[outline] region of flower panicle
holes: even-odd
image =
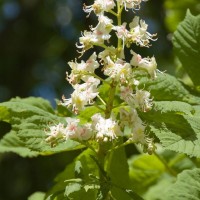
[[[139,10],[142,2],[146,2],[148,0],[94,0],[93,5],[83,5],[83,10],[89,18],[92,12],[98,17],[98,24],[94,27],[90,25],[89,30],[84,30],[79,38],[79,42],[75,44],[81,56],[73,61],[68,62],[72,72],[66,72],[66,79],[72,86],[74,90],[69,98],[63,96],[60,104],[70,108],[76,117],[66,118],[66,123],[61,123],[49,127],[47,134],[46,142],[50,143],[54,146],[59,140],[65,141],[69,139],[80,141],[88,141],[105,142],[117,140],[120,137],[128,137],[128,140],[134,143],[140,144],[144,146],[147,152],[151,153],[155,149],[153,141],[146,132],[146,125],[138,115],[138,110],[141,112],[147,112],[151,110],[153,106],[153,100],[149,91],[140,88],[140,83],[135,72],[147,74],[153,81],[157,76],[157,64],[154,56],[144,58],[139,54],[132,50],[133,45],[150,48],[150,42],[156,40],[156,34],[152,34],[148,32],[148,25],[136,15],[129,24],[122,22],[119,18],[119,13],[121,14],[123,9],[126,11],[133,10]],[[101,97],[101,93],[99,89],[104,80],[95,73],[98,68],[101,68],[103,75],[107,77],[106,82],[110,88],[110,96],[106,101]],[[80,123],[80,121],[77,117],[81,112],[92,105],[99,109],[99,113],[95,112],[85,124]],[[80,59],[84,53],[95,46],[100,47],[101,51],[98,53],[94,51],[86,61]],[[124,51],[125,48],[130,48],[131,60],[127,60]],[[117,44],[110,44],[111,37],[117,38]],[[113,107],[121,107],[117,112],[113,112]],[[119,105],[113,105],[118,95],[118,98]],[[110,19],[110,15],[116,16],[116,25],[114,18]],[[129,128],[128,134],[124,134],[125,129]]]

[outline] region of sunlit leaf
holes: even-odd
[[[200,98],[189,93],[189,91],[185,89],[181,82],[173,76],[170,75],[166,73],[164,74],[158,74],[158,76],[155,80],[149,79],[146,77],[144,77],[140,78],[140,83],[139,87],[148,91],[150,91],[151,95],[155,101],[181,101],[186,102],[192,104],[200,104]]]
[[[70,140],[59,143],[57,146],[52,148],[45,140],[46,136],[46,131],[48,131],[48,126],[56,124],[60,122],[65,123],[65,118],[56,116],[48,101],[44,100],[40,98],[36,98],[30,97],[32,98],[22,99],[17,98],[10,101],[6,102],[0,104],[0,108],[6,108],[8,113],[4,119],[1,115],[3,121],[8,121],[12,127],[12,131],[14,131],[17,139],[11,141],[11,136],[7,136],[3,138],[0,144],[3,145],[1,150],[10,151],[18,153],[21,146],[24,150],[24,148],[29,151],[34,152],[34,155],[47,155],[64,151],[67,151],[83,147],[77,142]],[[25,153],[23,156],[27,155]]]
[[[175,31],[173,39],[173,43],[175,50],[176,54],[181,62],[183,67],[190,77],[193,82],[196,86],[200,85],[200,81],[199,77],[200,71],[199,65],[200,67],[200,58],[199,60],[200,52],[200,15],[196,16],[192,15],[188,9],[185,19],[179,24],[179,25],[177,30]]]

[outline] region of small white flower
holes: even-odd
[[[122,108],[120,110],[120,124],[122,127],[125,126],[129,126],[131,128],[136,124],[137,124],[140,123],[138,124],[142,123],[142,121],[139,117],[137,112],[136,109],[132,108],[130,110],[126,110]]]
[[[86,123],[88,124],[84,124],[81,128],[80,126],[77,131],[78,133],[78,139],[81,140],[88,140],[92,138],[93,136],[93,130],[91,128],[91,124],[90,123]]]
[[[98,94],[98,92],[97,87],[100,82],[99,79],[89,76],[85,76],[82,78],[85,82],[86,83],[73,85],[74,89],[75,89],[73,93],[71,94],[71,98],[67,99],[63,96],[63,103],[61,103],[62,105],[67,106],[67,107],[72,106],[72,111],[77,114],[78,114],[78,112],[84,109],[86,105],[90,105],[93,104],[93,100]]]
[[[146,140],[145,129],[146,127],[141,123],[135,123],[133,128],[132,129],[132,135],[131,140],[137,143],[143,144],[147,143],[146,142],[145,138]]]
[[[100,58],[101,63],[107,64],[107,57],[109,57],[114,60],[116,58],[117,50],[114,46],[110,46],[106,48],[106,49],[99,53],[98,58]],[[123,58],[125,57],[120,57]]]
[[[66,141],[68,139],[73,139],[82,141],[83,140],[87,140],[91,138],[92,136],[91,124],[88,123],[84,125],[79,125],[80,120],[78,119],[70,118],[68,118],[66,119],[67,123],[65,134]]]
[[[133,90],[131,86],[121,86],[120,89],[120,98],[123,100],[129,105],[133,106],[134,104],[133,94]]]
[[[59,123],[59,124],[52,126],[49,127],[50,130],[48,130],[47,135],[48,136],[45,141],[49,143],[51,143],[52,147],[53,145],[54,147],[59,139],[63,139],[64,137],[65,130],[64,125],[63,123]]]
[[[73,62],[74,61],[68,62],[68,63],[72,70],[70,76],[67,71],[66,73],[67,75],[66,79],[69,81],[70,84],[74,85],[80,82],[80,81],[85,75],[85,74],[89,73],[94,73],[95,69],[97,69],[99,66],[99,64],[97,60],[96,61],[97,56],[95,51],[85,63],[82,59],[81,63]]]
[[[143,21],[145,20],[139,20],[139,17],[137,16],[136,15],[130,24],[129,23],[130,31],[130,32],[127,38],[128,42],[131,43],[136,43],[136,45],[140,45],[142,47],[149,47],[150,40],[155,41],[154,36],[155,38],[156,34],[151,34],[148,32],[147,31],[148,25]]]
[[[111,141],[115,139],[119,136],[122,136],[122,133],[118,124],[110,118],[106,119],[102,117],[98,112],[97,114],[93,115],[91,119],[92,119],[92,125],[93,129],[96,133],[95,139],[96,137],[97,141],[105,141],[109,140]]]
[[[137,142],[135,143],[145,144],[145,137],[146,139],[145,130],[146,126],[145,125],[140,118],[137,113],[136,109],[132,108],[130,110],[120,109],[120,125],[123,127],[129,127],[130,131],[129,136],[131,138],[128,138],[132,141]]]
[[[153,106],[152,99],[150,99],[150,95],[151,95],[148,91],[142,90],[138,90],[138,88],[133,96],[134,102],[134,104],[136,108],[138,107],[144,112],[145,112],[149,111],[152,107]]]
[[[147,1],[149,0],[116,0],[120,3],[121,3],[121,6],[123,4],[125,8],[126,11],[128,7],[128,9],[132,9],[139,10],[140,9],[140,5],[142,1],[146,2]]]
[[[114,30],[118,31],[116,33],[116,34],[118,38],[122,39],[123,43],[123,49],[125,45],[127,39],[130,34],[129,32],[126,28],[127,23],[124,22],[121,26],[114,26],[113,29]]]
[[[143,69],[147,71],[151,77],[153,79],[157,77],[156,72],[157,68],[157,64],[155,58],[155,57],[150,58],[146,57],[148,58],[143,58],[138,54],[134,53],[136,52],[131,51],[131,52],[133,55],[132,60],[131,58],[130,64],[136,67],[142,68]]]
[[[107,62],[106,62],[107,64],[104,70],[104,74],[112,78],[116,81],[120,81],[121,84],[126,83],[128,79],[131,75],[132,72],[130,64],[123,61],[124,60],[119,59],[118,58],[116,62],[113,62],[111,58],[109,57],[110,56],[106,57]]]
[[[73,139],[77,138],[77,133],[78,123],[81,121],[78,119],[76,119],[68,117],[66,118],[67,124],[67,125],[65,129],[65,137],[66,141],[68,139]]]
[[[93,5],[88,6],[84,5],[83,9],[87,14],[88,12],[88,17],[92,11],[97,15],[101,15],[103,12],[107,12],[115,7],[115,3],[114,0],[95,0]]]
[[[96,27],[91,29],[98,39],[100,41],[105,40],[109,40],[110,36],[110,34],[109,34],[111,31],[113,26],[112,23],[113,21],[107,17],[103,15],[100,15],[98,18],[99,23],[98,23]]]
[[[73,71],[84,71],[93,73],[95,69],[99,67],[99,63],[96,60],[97,56],[95,51],[89,58],[85,63],[82,59],[81,63],[73,62],[68,62],[69,65]]]
[[[80,42],[79,46],[77,43],[76,46],[78,48],[83,50],[78,53],[81,53],[81,55],[87,50],[93,47],[94,44],[99,44],[97,43],[102,44],[103,42],[103,40],[98,37],[97,36],[96,34],[91,31],[86,31],[86,30],[80,34],[82,35],[79,39],[79,44]]]

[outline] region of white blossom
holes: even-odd
[[[139,17],[137,16],[135,16],[132,21],[129,25],[130,29],[130,32],[127,38],[128,42],[131,43],[136,43],[136,45],[138,45],[142,47],[149,47],[150,40],[151,40],[155,41],[154,36],[155,38],[156,34],[150,34],[147,30],[148,26],[145,22],[144,20],[139,20]]]
[[[91,119],[92,119],[92,125],[93,129],[96,133],[95,139],[96,137],[97,141],[105,141],[105,142],[109,140],[111,141],[117,138],[119,137],[117,136],[122,136],[122,133],[118,124],[118,123],[110,118],[106,119],[105,118],[101,116],[102,115],[98,113],[94,115],[93,115]]]
[[[79,125],[80,120],[78,119],[71,118],[67,118],[67,123],[68,123],[66,127],[65,136],[66,139],[73,139],[82,141],[83,140],[87,140],[91,138],[92,136],[91,124],[88,123],[84,125]]]
[[[133,55],[132,60],[131,58],[130,64],[136,67],[142,68],[143,69],[147,71],[151,77],[153,79],[157,77],[156,73],[157,65],[155,58],[156,57],[148,58],[150,57],[144,58],[143,58],[138,54],[134,53],[136,52],[131,51],[131,52]]]
[[[48,142],[52,144],[53,145],[55,145],[59,140],[66,141],[69,139],[71,139],[81,141],[90,139],[93,135],[92,129],[91,128],[91,124],[87,123],[83,125],[79,125],[80,120],[75,118],[67,117],[66,120],[66,124],[60,123],[56,125],[52,126],[50,126],[48,131],[47,134],[46,142]]]
[[[133,90],[131,86],[127,85],[129,86],[121,86],[120,89],[120,98],[125,101],[128,105],[134,106],[134,105]]]
[[[130,128],[130,134],[129,136],[131,140],[137,143],[139,143],[144,144],[146,140],[144,139],[146,138],[145,131],[146,126],[145,126],[140,117],[139,117],[137,112],[136,109],[132,108],[130,110],[120,109],[120,124],[122,127],[127,126]]]
[[[74,85],[78,83],[79,83],[80,79],[82,79],[87,72],[90,73],[94,73],[95,69],[97,69],[99,66],[99,64],[97,60],[96,61],[97,56],[95,51],[85,63],[82,59],[81,63],[73,62],[74,61],[68,62],[68,63],[72,70],[70,76],[67,71],[66,74],[67,74],[67,78],[66,78],[70,84]]]
[[[140,9],[140,5],[142,1],[146,2],[147,1],[149,0],[116,0],[120,3],[121,3],[121,6],[123,4],[125,8],[126,11],[128,7],[128,9],[132,9],[139,10]]]
[[[99,79],[89,76],[85,76],[84,79],[85,83],[81,84],[77,84],[72,87],[74,87],[74,91],[71,95],[71,98],[67,99],[64,96],[63,99],[63,103],[61,103],[62,105],[67,106],[72,106],[72,109],[74,113],[78,114],[78,112],[84,109],[86,105],[90,105],[93,104],[93,99],[98,95],[98,91],[97,86],[98,86],[100,82]]]
[[[63,133],[65,132],[65,128],[63,123],[59,123],[59,124],[52,126],[50,126],[48,131],[47,132],[47,136],[48,136],[45,141],[51,143],[53,147],[57,142],[57,140],[62,139],[63,139]]]
[[[122,39],[123,43],[123,48],[124,48],[126,41],[130,34],[128,30],[126,28],[127,23],[124,22],[122,25],[113,27],[113,30],[116,30],[116,34],[119,39]]]
[[[111,47],[108,47],[104,50],[102,51],[98,54],[98,58],[100,58],[100,61],[104,63],[107,63],[107,58],[105,58],[109,56],[111,59],[116,57],[116,55],[117,49],[113,46],[109,46]]]
[[[77,43],[76,46],[78,48],[83,50],[78,52],[81,53],[81,55],[87,50],[93,47],[94,44],[102,44],[104,42],[102,38],[98,37],[98,34],[91,31],[86,31],[86,30],[80,34],[82,35],[79,39],[79,44],[80,42],[79,46]]]
[[[96,27],[91,29],[98,39],[100,41],[105,40],[109,40],[110,36],[111,37],[109,33],[111,32],[113,25],[112,26],[113,21],[107,17],[103,15],[100,15],[98,18],[99,23],[98,23]]]
[[[136,89],[136,91],[134,95],[133,94],[134,104],[136,108],[138,107],[144,112],[145,112],[149,111],[152,107],[153,106],[152,99],[150,99],[150,95],[151,95],[148,91]]]
[[[93,2],[95,3],[89,6],[84,5],[83,9],[87,14],[88,12],[88,17],[92,11],[97,15],[101,15],[103,12],[107,12],[114,8],[115,7],[115,3],[114,0],[96,0]]]
[[[106,56],[107,64],[104,70],[104,74],[110,77],[111,78],[112,78],[116,81],[120,81],[122,83],[126,83],[128,78],[129,78],[130,75],[131,77],[131,67],[129,63],[127,63],[120,59],[116,59],[118,60],[115,62],[113,62],[111,58],[108,56],[107,58]]]

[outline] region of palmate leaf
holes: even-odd
[[[170,185],[167,189],[165,193],[164,197],[160,198],[163,200],[199,200],[200,198],[200,169],[196,168],[197,169],[187,170],[186,170],[179,174],[175,183]]]
[[[200,58],[199,60],[200,52],[200,15],[196,16],[192,15],[188,9],[185,19],[180,23],[180,24],[174,34],[173,41],[174,48],[177,56],[182,64],[183,67],[186,71],[195,85],[197,86],[200,85],[200,81],[199,77],[200,71]]]
[[[41,98],[36,98],[30,97],[32,98],[23,99],[17,98],[12,100],[8,102],[2,103],[0,104],[0,108],[6,108],[8,113],[5,117],[1,116],[1,120],[9,122],[12,126],[13,133],[3,138],[0,143],[0,147],[1,151],[9,151],[17,153],[24,156],[31,156],[30,151],[35,155],[39,154],[42,155],[46,155],[56,153],[63,151],[71,150],[76,149],[82,147],[79,143],[70,140],[61,143],[57,146],[53,148],[45,141],[46,135],[45,129],[46,131],[49,125],[56,124],[60,122],[65,122],[65,118],[56,116],[52,108],[51,107],[49,102]],[[22,155],[20,147],[24,149],[26,153]],[[17,138],[11,142],[11,137]],[[12,135],[15,134],[15,136]]]
[[[149,112],[142,115],[142,117],[148,121],[150,129],[159,139],[162,144],[164,148],[175,151],[180,153],[184,153],[190,156],[200,157],[200,115],[195,111],[196,107],[183,102],[172,102],[174,101],[169,102],[165,101],[166,102],[156,102],[153,110]]]

